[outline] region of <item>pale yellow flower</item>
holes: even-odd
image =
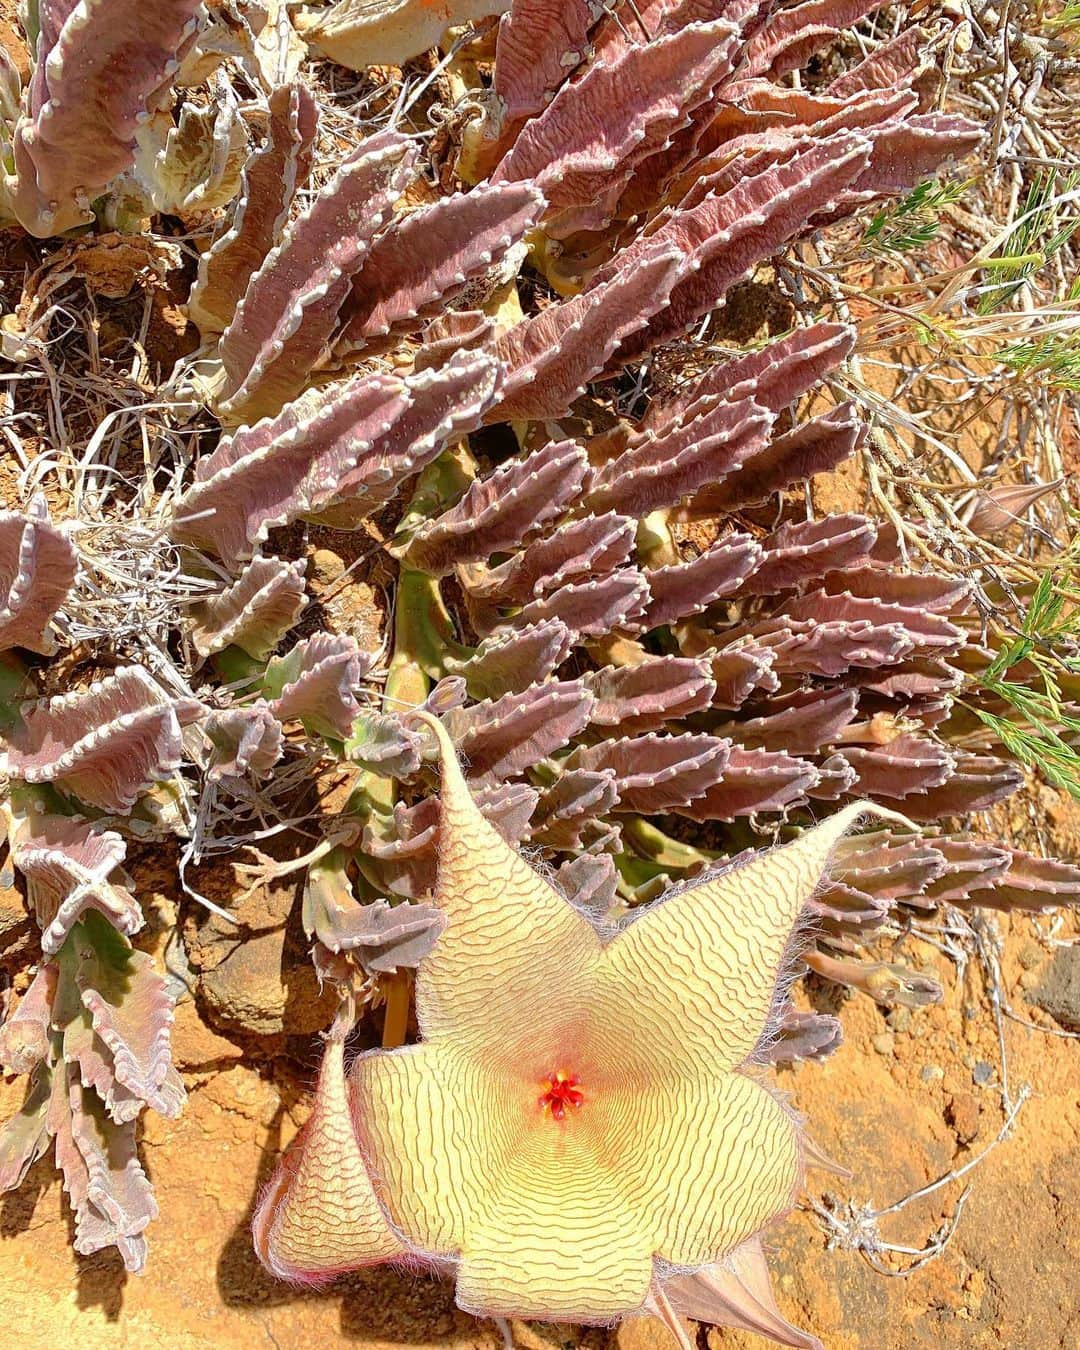
[[[346,1086],[339,1043],[331,1042],[311,1123],[275,1178],[256,1220],[257,1245],[269,1268],[290,1279],[317,1279],[360,1264],[412,1255],[455,1270],[459,1306],[481,1315],[606,1323],[640,1311],[668,1313],[665,1284],[688,1311],[762,1331],[796,1346],[818,1344],[780,1319],[770,1292],[756,1235],[793,1205],[806,1159],[798,1119],[763,1081],[753,1055],[772,1030],[799,914],[819,884],[836,841],[869,806],[852,805],[784,847],[756,854],[660,900],[615,932],[603,932],[503,841],[477,810],[445,734],[436,724],[442,755],[442,817],[436,903],[447,915],[446,929],[418,972],[415,992],[421,1044],[360,1056]]]

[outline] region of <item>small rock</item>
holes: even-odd
[[[895,1037],[890,1033],[885,1032],[875,1035],[872,1040],[872,1045],[875,1052],[883,1056],[892,1055],[895,1049]]]
[[[7,886],[0,882],[0,964],[9,969],[17,969],[31,959],[31,954],[37,945],[37,926],[31,918],[20,894],[13,886]]]
[[[189,1000],[176,1005],[172,1033],[172,1048],[174,1062],[179,1070],[201,1069],[210,1066],[218,1067],[243,1057],[243,1050],[231,1041],[219,1035],[203,1022],[193,1002]]]
[[[213,1021],[226,1029],[263,1035],[309,1035],[331,1023],[338,1001],[330,985],[321,991],[311,961],[287,951],[285,929],[245,936],[224,960],[201,976],[198,990]]]
[[[939,1066],[935,1064],[929,1064],[924,1066],[920,1072],[920,1078],[922,1082],[927,1083],[941,1081],[944,1077],[944,1070]]]
[[[972,1076],[975,1083],[980,1086],[984,1086],[991,1082],[994,1072],[993,1067],[989,1062],[982,1060],[976,1061],[972,1069]]]
[[[946,1106],[946,1119],[953,1128],[959,1141],[963,1143],[969,1143],[978,1135],[981,1112],[981,1105],[972,1093],[960,1092],[951,1096]]]
[[[1025,971],[1029,971],[1038,966],[1042,963],[1044,956],[1043,950],[1035,941],[1028,939],[1020,948],[1016,958]]]
[[[899,1007],[890,1011],[886,1018],[887,1023],[894,1032],[905,1033],[909,1031],[912,1023],[912,1013],[910,1009],[905,1007]]]
[[[314,551],[310,559],[310,566],[312,578],[316,583],[322,586],[330,586],[341,577],[345,570],[345,564],[342,558],[330,549],[320,548]]]
[[[1040,975],[1036,970],[1026,969],[1021,972],[1018,981],[1019,987],[1024,990],[1030,990],[1036,987],[1040,982]]]
[[[1067,1030],[1080,1030],[1080,946],[1060,947],[1043,973],[1038,987],[1029,995],[1029,1001],[1048,1013]]]

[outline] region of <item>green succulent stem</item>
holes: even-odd
[[[265,678],[266,662],[260,662],[237,646],[230,646],[214,655],[213,662],[215,668],[224,683],[244,686],[262,684]],[[271,692],[273,697],[280,693],[279,689]]]
[[[28,678],[28,667],[11,651],[0,654],[0,731],[8,733],[12,730],[18,720],[18,706],[21,701],[31,696],[32,692]]]
[[[637,890],[663,876],[667,876],[667,870],[657,863],[624,852],[616,855],[614,859],[619,878],[618,889],[625,899],[633,899]]]
[[[399,554],[407,548],[407,540],[424,521],[439,513],[458,498],[475,478],[478,466],[466,442],[462,441],[442,452],[418,477],[416,487],[399,523],[391,548]]]
[[[387,693],[399,698],[404,698],[410,689],[419,693],[420,682],[406,678],[401,668],[411,665],[434,681],[446,675],[446,656],[451,655],[467,658],[470,649],[457,642],[451,617],[440,592],[438,580],[426,574],[403,567],[399,576],[396,601],[394,647],[387,684]],[[419,695],[409,700],[411,707],[422,702],[430,688],[425,685]],[[396,687],[391,690],[391,680]]]
[[[653,824],[641,817],[632,815],[622,818],[622,837],[640,859],[657,864],[665,870],[675,869],[680,871],[703,865],[709,865],[722,855],[714,851],[694,847],[673,839]]]

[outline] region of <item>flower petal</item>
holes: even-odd
[[[751,1240],[729,1255],[724,1262],[689,1274],[677,1275],[666,1283],[665,1291],[674,1306],[685,1315],[719,1326],[734,1327],[798,1350],[824,1350],[821,1341],[816,1337],[795,1327],[783,1317],[776,1303],[763,1250],[759,1240]]]
[[[438,737],[442,761],[442,780],[438,879],[433,902],[447,916],[447,925],[434,950],[419,966],[416,990],[418,1021],[425,1040],[452,1032],[458,1046],[486,1054],[510,1057],[548,1035],[556,1036],[566,1021],[567,1009],[600,953],[600,940],[594,926],[508,845],[479,811],[462,774],[446,730],[434,718],[424,718]]]
[[[404,1255],[405,1248],[390,1228],[379,1205],[354,1132],[344,1075],[342,1043],[334,1038],[328,1044],[320,1074],[312,1117],[281,1162],[256,1214],[253,1225],[255,1247],[264,1265],[279,1277],[300,1282],[320,1283],[343,1271]]]
[[[383,1203],[395,1224],[422,1255],[460,1257],[457,1303],[475,1313],[582,1321],[607,1321],[642,1307],[652,1279],[652,1234],[605,1160],[604,1116],[585,1105],[558,1121],[539,1106],[540,1085],[502,1065],[494,1068],[442,1042],[361,1056],[352,1070],[355,1114]]]
[[[604,1142],[588,1123],[589,1102],[563,1121],[535,1117],[501,1167],[498,1189],[489,1194],[486,1210],[472,1222],[458,1272],[457,1303],[477,1315],[602,1323],[642,1310],[652,1284],[653,1264],[646,1216],[620,1186],[599,1146]]]
[[[500,1184],[500,1171],[520,1129],[527,1103],[523,1084],[514,1101],[509,1081],[498,1080],[476,1061],[445,1044],[421,1044],[390,1052],[376,1051],[359,1057],[352,1068],[350,1085],[356,1122],[381,1198],[395,1224],[415,1247],[431,1255],[453,1255],[465,1245],[472,1217]]]
[[[792,1206],[800,1174],[800,1153],[796,1123],[790,1112],[758,1082],[737,1073],[660,1082],[647,1086],[631,1082],[627,1091],[609,1090],[580,1109],[582,1119],[590,1108],[596,1113],[598,1134],[607,1141],[605,1159],[641,1229],[648,1226],[651,1252],[673,1266],[690,1267],[715,1262]]]
[[[785,846],[762,853],[656,903],[618,934],[605,950],[597,971],[598,1020],[626,1026],[627,1068],[650,1074],[659,1064],[668,1075],[694,1075],[705,1064],[714,1070],[735,1068],[749,1056],[766,1030],[795,923],[822,879],[835,844],[863,813],[890,814],[869,803],[854,803]]]

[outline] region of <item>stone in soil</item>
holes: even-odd
[[[1058,949],[1037,987],[1029,996],[1029,1001],[1046,1011],[1066,1030],[1080,1030],[1080,946],[1066,946]]]

